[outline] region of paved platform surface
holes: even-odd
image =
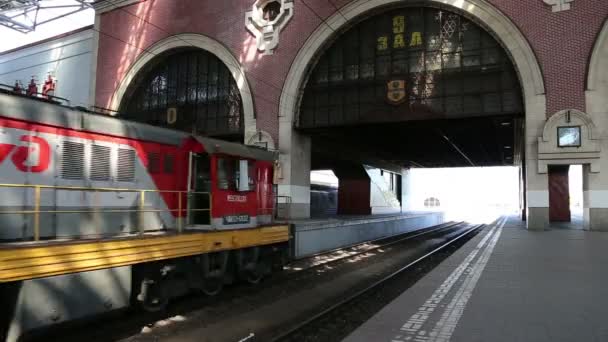
[[[301,219],[292,219],[284,222],[293,224],[297,226],[320,226],[336,224],[344,224],[360,222],[368,222],[397,219],[405,217],[409,217],[435,213],[434,211],[406,211],[402,212],[385,214],[361,215],[338,215],[325,217],[321,217]]]
[[[608,341],[608,233],[559,228],[542,231],[528,231],[516,216],[502,219],[484,230],[417,283],[369,320],[344,340],[348,342],[456,341],[553,341]]]

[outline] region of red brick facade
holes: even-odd
[[[320,25],[325,25],[319,17],[327,18],[352,0],[332,0],[336,7],[326,0],[306,0],[305,2],[316,14],[299,0],[295,0],[293,17],[281,34],[279,45],[273,55],[265,56],[257,52],[254,37],[245,29],[245,12],[250,10],[254,0],[199,1],[195,0],[170,1],[166,0],[149,0],[144,2],[108,12],[101,15],[96,91],[96,105],[105,107],[109,106],[112,95],[131,64],[145,49],[161,39],[180,33],[200,33],[217,40],[226,46],[243,66],[252,91],[258,128],[266,130],[278,141],[278,119],[279,101],[285,78],[297,53],[311,33]],[[487,0],[510,18],[528,40],[540,64],[542,70],[547,98],[547,115],[566,108],[585,110],[585,85],[587,74],[587,66],[596,39],[608,15],[608,0],[578,0],[573,2],[571,10],[555,13],[541,0]]]

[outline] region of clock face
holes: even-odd
[[[581,128],[577,126],[578,127],[558,127],[558,147],[576,147],[581,146]]]

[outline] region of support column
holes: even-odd
[[[602,148],[600,172],[591,172],[591,166],[588,164],[583,165],[583,211],[584,229],[589,230],[608,231],[608,153],[605,152],[608,147],[606,143],[602,142]]]
[[[281,164],[281,169],[280,181],[278,185],[278,217],[288,219],[310,218],[310,183],[311,161],[311,141],[310,137],[303,135],[292,129],[292,126],[283,127],[292,131],[284,134],[291,138],[281,142],[279,159]]]
[[[588,76],[588,88],[586,92],[586,113],[591,116],[599,132],[601,150],[599,167],[593,173],[589,164],[583,166],[583,210],[584,229],[591,230],[608,231],[608,107],[608,30],[608,23],[606,23],[597,41],[589,67]]]
[[[411,179],[411,169],[403,169],[401,174],[402,184],[401,191],[402,189],[401,198],[401,204],[402,212],[404,212],[412,210],[413,203],[412,202]]]
[[[549,204],[548,181],[547,173],[541,174],[537,173],[537,165],[530,165],[537,161],[529,160],[526,176],[527,183],[526,187],[527,217],[527,228],[531,230],[543,230],[548,228],[549,224]]]
[[[531,230],[546,230],[549,226],[549,202],[548,179],[547,173],[539,173],[538,156],[538,137],[541,136],[546,121],[544,108],[544,96],[537,96],[534,101],[530,101],[526,103],[525,139],[525,181],[526,197],[525,201],[527,206],[526,215],[527,228]],[[542,114],[535,114],[534,111],[540,111],[542,109]]]
[[[338,199],[338,215],[370,215],[372,212],[370,203],[371,195],[371,181],[369,176],[362,165],[350,164],[341,164],[333,168],[334,174],[339,178]]]
[[[525,162],[522,162],[522,165],[520,166],[519,179],[519,184],[520,188],[519,191],[520,209],[520,213],[522,221],[526,221],[527,219],[527,213],[526,190],[526,169]]]

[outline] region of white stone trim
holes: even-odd
[[[104,1],[99,1],[92,4],[93,7],[97,15],[117,9],[123,7],[136,3],[143,2],[147,0],[106,0]]]
[[[586,112],[593,120],[598,129],[603,149],[600,154],[601,163],[605,166],[608,159],[608,114],[608,21],[605,21],[601,30],[598,35],[591,54],[589,61],[585,96],[586,100]],[[589,210],[595,208],[608,208],[608,187],[608,173],[604,171],[597,174],[585,174],[587,182],[583,197],[584,209],[584,219],[588,229],[597,230],[604,230],[601,223],[603,220],[602,215]],[[600,226],[588,226],[592,222]],[[600,215],[596,218],[592,218],[593,215]]]
[[[585,208],[608,208],[608,190],[588,190],[583,192],[583,202]]]
[[[608,87],[608,76],[599,72],[600,70],[608,71],[608,21],[604,23],[603,27],[598,36],[592,51],[588,71],[587,90],[598,90],[598,88],[603,88]]]
[[[575,1],[573,0],[543,0],[544,3],[548,5],[552,6],[552,12],[557,12],[569,10],[571,9],[571,4],[569,4]]]
[[[549,190],[527,190],[527,206],[530,208],[545,208],[549,207]]]
[[[291,19],[294,13],[294,7],[293,0],[258,0],[253,3],[251,11],[246,12],[246,27],[256,38],[257,49],[267,55],[272,55],[278,45],[280,33]],[[280,12],[274,20],[268,21],[263,18],[263,7],[273,1],[279,2],[281,7]]]
[[[254,113],[254,108],[251,90],[245,76],[245,71],[238,61],[226,47],[216,40],[200,34],[185,33],[168,37],[157,42],[139,55],[136,61],[130,66],[128,71],[123,78],[112,97],[109,108],[113,110],[117,110],[128,87],[139,71],[157,55],[169,50],[181,47],[196,47],[212,53],[222,61],[230,71],[239,89],[242,101],[244,118],[244,131],[253,134],[256,132],[256,119]],[[245,136],[245,142],[249,138]]]
[[[253,132],[246,132],[246,139],[245,144],[250,145],[256,146],[272,151],[276,151],[276,145],[271,135],[267,132],[263,130],[258,130]]]
[[[547,173],[548,164],[549,165],[591,164],[590,171],[595,173],[600,171],[600,164],[601,142],[597,128],[591,117],[585,113],[574,109],[568,109],[559,111],[552,115],[544,125],[542,137],[538,137],[538,173]],[[581,147],[558,147],[557,138],[557,126],[581,126]],[[566,118],[569,113],[570,117],[570,123],[566,123]]]
[[[602,137],[606,136],[608,121],[606,117],[608,113],[608,21],[606,21],[596,40],[591,56],[588,68],[586,98],[586,111],[595,121],[601,132],[600,133]]]

